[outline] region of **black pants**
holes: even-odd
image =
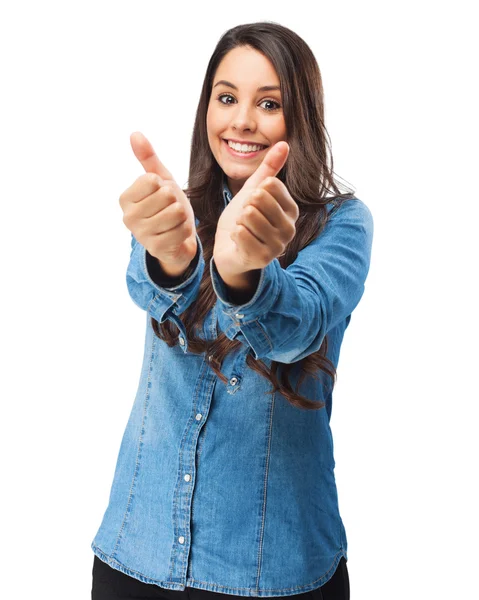
[[[94,555],[92,591],[91,596],[92,600],[121,600],[125,599],[134,600],[147,600],[151,599],[170,600],[245,600],[245,597],[209,591],[190,587],[186,587],[184,591],[165,589],[153,584],[146,584],[111,567]],[[312,591],[292,596],[293,600],[350,600],[349,577],[345,559],[342,557],[334,575],[322,586]],[[276,598],[288,598],[286,596]]]

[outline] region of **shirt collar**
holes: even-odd
[[[231,200],[232,198],[232,194],[226,182],[226,180],[223,184],[223,190],[224,206],[226,207]]]

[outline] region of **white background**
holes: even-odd
[[[479,598],[477,579],[477,427],[477,245],[476,241],[478,108],[476,27],[470,2],[295,2],[288,4],[249,2],[96,2],[15,2],[0,9],[1,96],[0,131],[2,306],[0,313],[2,356],[1,394],[2,520],[2,598],[89,599],[93,556],[90,546],[106,507],[118,450],[138,385],[144,343],[145,315],[129,298],[125,281],[131,235],[124,225],[118,195],[143,172],[130,149],[129,134],[142,130],[179,184],[186,187],[192,126],[207,63],[220,36],[231,26],[268,19],[293,29],[310,45],[318,61],[324,82],[327,126],[332,142],[335,173],[350,185],[373,212],[375,227],[372,263],[363,298],[354,313],[342,347],[332,418],[340,508],[348,538],[348,565],[353,599]]]

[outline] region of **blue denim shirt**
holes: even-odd
[[[173,590],[184,590],[186,586],[234,595],[263,597],[295,595],[318,588],[331,578],[342,556],[347,559],[347,538],[339,511],[330,420],[332,396],[330,378],[307,376],[297,391],[303,395],[326,403],[323,409],[311,411],[295,408],[279,393],[267,394],[272,384],[245,364],[248,353],[270,365],[272,360],[291,364],[318,350],[328,333],[328,356],[337,366],[343,334],[362,295],[370,261],[373,230],[372,214],[361,200],[354,198],[332,212],[324,231],[300,252],[293,263],[284,270],[276,258],[262,270],[255,295],[245,305],[230,304],[226,287],[212,260],[206,268],[199,236],[200,255],[195,270],[186,280],[170,288],[157,286],[146,267],[145,248],[133,238],[126,278],[130,297],[146,314],[146,333],[139,385],[119,451],[108,504],[92,545],[93,552],[110,566],[144,582]],[[204,269],[210,268],[216,303],[207,315],[200,336],[213,341],[221,331],[243,344],[224,359],[221,369],[228,379],[225,385],[210,368],[208,356],[189,353],[185,330],[178,316],[195,301]],[[171,348],[154,334],[149,318],[162,322],[170,318],[179,328],[178,344]],[[224,185],[225,207],[232,194]],[[290,378],[294,389],[298,373]]]

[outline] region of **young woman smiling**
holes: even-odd
[[[312,51],[298,35],[282,25],[266,22],[237,26],[225,33],[217,44],[206,71],[193,130],[188,188],[181,189],[142,133],[131,134],[131,147],[145,171],[120,197],[124,223],[131,232],[131,255],[127,270],[127,287],[132,299],[147,314],[144,356],[139,386],[121,445],[107,509],[92,545],[94,553],[92,599],[121,598],[159,598],[197,600],[251,596],[270,598],[294,595],[302,600],[349,600],[346,535],[338,504],[330,423],[333,390],[342,338],[363,292],[371,257],[373,223],[370,211],[352,192],[341,193],[335,181],[325,126],[321,75]]]

